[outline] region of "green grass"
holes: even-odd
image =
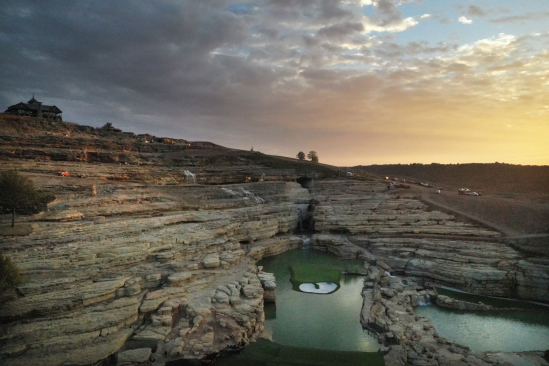
[[[353,365],[384,366],[383,354],[375,352],[371,353],[361,352],[337,351],[305,348],[281,345],[265,339],[259,339],[258,341],[249,345],[242,354],[220,358],[218,364],[222,366],[251,365],[265,366],[304,365],[326,366],[341,365]]]
[[[341,278],[341,272],[337,269],[331,267],[305,264],[303,265],[295,265],[290,268],[291,277],[290,280],[294,290],[299,291],[300,284],[307,283],[313,283],[318,290],[318,286],[317,283],[322,282],[331,282],[339,285]]]
[[[302,265],[295,265],[290,267],[291,279],[292,282],[307,283],[329,282],[338,283],[341,279],[341,273],[339,269],[334,268],[325,266],[321,266],[309,264],[304,264]]]

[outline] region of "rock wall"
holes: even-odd
[[[310,187],[302,188],[298,183],[284,182],[306,174],[318,177],[325,173],[276,167],[273,162],[254,163],[212,145],[194,146],[203,153],[179,151],[170,142],[134,142],[127,146],[118,141],[117,150],[128,148],[136,160],[123,161],[120,158],[110,161],[96,142],[96,156],[102,163],[80,162],[61,156],[64,148],[75,152],[74,137],[42,135],[42,139],[21,142],[4,138],[0,142],[3,169],[18,167],[46,191],[55,192],[56,198],[43,213],[19,221],[33,226],[33,233],[25,237],[3,238],[3,252],[13,258],[26,278],[16,291],[1,295],[0,361],[8,365],[37,365],[92,364],[118,354],[120,362],[150,357],[160,362],[184,357],[198,357],[229,344],[253,340],[262,331],[264,302],[277,297],[270,277],[255,266],[256,260],[301,246],[303,238],[293,234],[306,205],[314,204],[307,221],[317,231],[309,245],[345,258],[360,258],[366,261],[369,271],[364,293],[363,323],[368,325],[374,317],[384,341],[397,342],[405,348],[395,349],[395,360],[429,360],[430,348],[413,348],[417,335],[446,346],[440,357],[449,361],[463,358],[465,350],[456,346],[457,353],[449,348],[450,344],[438,342],[428,322],[418,323],[408,310],[418,299],[417,289],[404,290],[384,273],[402,273],[417,278],[422,284],[439,283],[478,293],[549,301],[549,261],[524,256],[500,241],[501,234],[430,209],[410,194],[387,192],[383,183],[356,180],[308,180]],[[214,185],[214,183],[241,182],[248,175],[261,176],[264,171],[266,181],[248,184]],[[56,177],[56,171],[71,171],[71,177]],[[191,170],[197,174],[195,183],[184,170]],[[30,145],[38,151],[27,154]]]
[[[48,211],[27,219],[34,229],[32,235],[3,239],[3,252],[17,263],[25,279],[16,291],[3,294],[1,311],[0,354],[3,363],[9,365],[30,365],[92,364],[119,352],[151,348],[152,358],[163,360],[199,356],[230,344],[252,340],[261,332],[263,321],[263,286],[254,263],[258,259],[300,246],[302,239],[290,233],[296,228],[298,218],[297,205],[310,201],[309,192],[296,183],[268,182],[226,186],[157,186],[96,181],[96,196],[91,189],[66,189],[49,207]],[[125,358],[148,353],[140,351],[120,356]],[[273,284],[263,281],[272,298]]]
[[[311,193],[319,202],[315,211],[315,229],[333,234],[318,237],[315,245],[322,247],[338,255],[356,257],[356,245],[376,256],[382,268],[390,268],[395,272],[418,278],[422,283],[447,285],[474,293],[497,296],[516,297],[523,299],[549,302],[549,260],[544,258],[527,257],[506,244],[499,233],[471,223],[461,222],[453,216],[431,209],[407,192],[388,192],[383,184],[373,182],[345,181],[319,181]]]

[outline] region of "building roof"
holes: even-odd
[[[28,110],[37,111],[39,107],[39,103],[34,97],[27,103],[20,102],[20,103],[11,106],[7,108],[7,110],[14,109],[23,109]],[[43,105],[42,104],[41,108],[43,112],[49,112],[58,114],[63,112],[59,109],[59,108],[54,105],[53,106]]]

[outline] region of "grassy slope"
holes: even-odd
[[[84,146],[92,150],[96,148],[101,151],[108,151],[114,153],[149,152],[164,151],[162,160],[165,165],[171,165],[179,159],[191,156],[197,158],[197,164],[208,165],[224,164],[229,166],[236,165],[257,165],[279,170],[293,170],[305,176],[324,178],[334,177],[345,174],[338,167],[313,163],[290,158],[268,155],[261,153],[227,148],[208,142],[192,142],[192,148],[187,146],[188,141],[180,139],[173,139],[174,145],[170,148],[158,139],[146,145],[137,135],[125,134],[122,130],[95,128],[68,122],[58,122],[40,121],[30,118],[0,114],[0,141],[7,146],[24,146],[26,139],[42,138],[40,147],[49,147],[81,150]]]
[[[449,165],[438,164],[424,165],[419,164],[403,165],[383,165],[361,166],[353,168],[381,176],[386,176],[413,179],[430,182],[435,185],[440,185],[452,188],[466,187],[473,190],[507,192],[549,194],[549,166],[525,166],[494,163],[496,164],[471,164]]]

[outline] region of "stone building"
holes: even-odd
[[[26,103],[21,102],[12,106],[8,107],[4,113],[8,114],[33,117],[41,119],[45,119],[57,121],[62,121],[62,112],[59,108],[54,105],[52,106],[44,105],[40,102],[35,99],[33,94],[33,98]]]

